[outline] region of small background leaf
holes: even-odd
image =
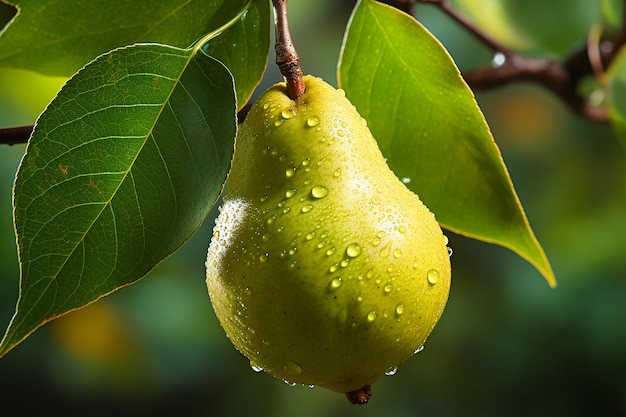
[[[260,82],[266,69],[269,54],[270,40],[270,9],[268,0],[253,0],[249,7],[241,16],[238,22],[229,28],[223,33],[211,40],[204,48],[208,55],[215,57],[227,66],[234,76],[237,94],[237,102],[240,109],[245,105]]]
[[[185,48],[190,46],[202,36],[223,26],[243,11],[250,0],[173,0],[165,2],[160,0],[127,1],[109,0],[96,0],[87,2],[80,0],[24,0],[10,1],[2,0],[19,8],[19,14],[0,35],[0,66],[27,69],[54,76],[70,76],[85,64],[99,55],[115,48],[141,42],[156,42]]]
[[[584,41],[591,27],[597,23],[599,15],[599,1],[581,0],[551,0],[546,8],[546,0],[483,0],[479,1],[471,0],[451,0],[454,5],[477,24],[483,30],[505,45],[520,52],[561,56],[567,53]],[[554,30],[556,24],[559,30]]]
[[[608,105],[611,122],[614,129],[624,144],[626,144],[626,48],[622,48],[617,57],[611,64],[607,71],[605,82],[607,84],[608,96]]]
[[[443,47],[413,18],[391,7],[369,0],[362,0],[354,11],[344,42],[339,70],[339,85],[366,119],[392,169],[431,209],[445,228],[464,235],[510,248],[529,261],[554,285],[554,275],[545,255],[531,230],[498,149],[471,92],[462,79],[452,60]]]
[[[199,51],[149,44],[117,49],[93,61],[68,82],[39,119],[19,170],[14,189],[15,220],[21,269],[20,295],[16,313],[0,346],[0,357],[42,324],[62,314],[90,303],[115,290],[139,279],[186,241],[201,224],[218,197],[230,165],[236,128],[234,87],[231,75],[220,62]]]

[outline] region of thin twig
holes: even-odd
[[[27,143],[33,130],[33,126],[20,126],[16,127],[12,127],[0,128],[0,144],[9,145],[13,145],[18,144]]]
[[[451,5],[449,1],[445,0],[417,0],[423,3],[429,3],[435,5],[451,18],[469,31],[479,40],[495,52],[499,52],[507,56],[513,53],[505,46],[489,35],[476,25],[464,15]]]
[[[294,100],[304,93],[306,88],[303,79],[303,73],[300,66],[300,58],[293,44],[288,22],[287,0],[273,0],[274,11],[275,15],[276,39],[275,47],[276,53],[276,62],[285,80],[290,98]]]

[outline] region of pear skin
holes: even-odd
[[[239,131],[226,192],[215,226],[206,261],[208,292],[217,317],[235,347],[247,357],[252,365],[290,383],[321,386],[339,392],[351,392],[371,384],[419,350],[441,316],[449,294],[451,271],[446,239],[432,212],[390,170],[366,123],[343,93],[318,78],[305,76],[306,92],[295,100],[290,100],[284,83],[276,84],[260,96],[249,112]]]

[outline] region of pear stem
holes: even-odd
[[[300,58],[293,44],[288,22],[287,0],[273,0],[276,34],[276,41],[275,45],[276,57],[276,62],[286,82],[289,96],[293,101],[304,93],[306,89],[303,78],[303,73],[300,67]]]
[[[365,386],[357,390],[345,393],[346,396],[351,404],[362,405],[368,403],[368,402],[372,395],[371,385],[365,385]]]

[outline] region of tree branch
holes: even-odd
[[[421,3],[429,3],[436,6],[471,33],[484,44],[495,52],[502,55],[504,63],[464,72],[463,76],[468,85],[474,90],[484,90],[496,88],[512,82],[529,81],[540,84],[554,93],[574,112],[594,122],[607,122],[609,117],[606,108],[592,106],[585,97],[580,95],[577,90],[581,80],[588,76],[599,76],[599,70],[609,65],[626,41],[626,8],[625,6],[620,30],[610,39],[600,42],[593,42],[591,34],[586,47],[572,53],[561,61],[550,59],[527,57],[512,51],[483,31],[449,4],[448,0],[416,0]]]
[[[33,130],[33,126],[20,126],[16,127],[12,127],[0,128],[0,144],[7,145],[12,145],[24,143],[27,143]]]

